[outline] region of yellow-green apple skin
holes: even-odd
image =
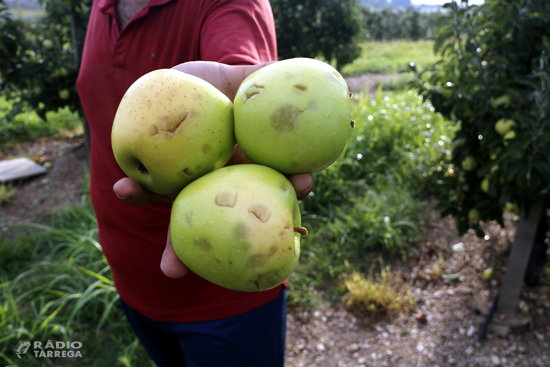
[[[285,174],[305,173],[319,171],[333,163],[342,153],[349,138],[353,124],[351,120],[351,104],[348,87],[344,79],[332,66],[317,60],[305,58],[295,58],[277,62],[260,69],[247,77],[240,86],[234,99],[235,131],[237,141],[242,151],[254,162],[272,167]]]
[[[504,136],[515,127],[516,124],[514,120],[510,119],[500,119],[496,122],[495,127],[496,132],[502,136]]]
[[[195,76],[171,69],[159,69],[146,74],[134,82],[126,92],[119,105],[113,123],[111,137],[113,151],[116,161],[127,176],[133,178],[150,191],[159,194],[175,194],[190,182],[203,175],[226,164],[231,156],[236,143],[233,128],[233,106],[229,98],[209,83]]]
[[[248,292],[254,292],[270,289],[284,282],[292,272],[299,259],[301,219],[299,206],[294,189],[288,179],[280,173],[266,166],[251,164],[244,164],[225,167],[204,175],[184,188],[178,195],[173,204],[170,225],[170,236],[173,247],[179,259],[193,272],[211,282],[229,289]]]

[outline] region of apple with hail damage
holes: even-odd
[[[150,191],[159,194],[173,194],[178,192],[189,183],[201,176],[226,164],[231,157],[235,144],[233,125],[233,104],[224,94],[207,82],[195,76],[171,69],[160,69],[148,73],[136,80],[127,90],[118,107],[113,123],[111,137],[113,150],[116,161],[125,174],[138,182]]]
[[[347,143],[354,123],[351,119],[351,103],[347,84],[338,71],[328,64],[317,60],[306,58],[296,58],[281,61],[271,64],[249,75],[239,87],[234,101],[235,133],[237,141],[242,151],[256,163],[266,165],[286,174],[306,173],[319,171],[329,166],[341,155]]]
[[[300,211],[294,188],[287,178],[280,173],[266,166],[251,164],[244,164],[225,167],[204,175],[184,188],[175,199],[172,210],[170,225],[170,236],[173,247],[178,257],[190,270],[211,282],[230,289],[250,292],[266,290],[281,284],[292,272],[299,259],[300,249],[300,237],[308,232],[301,225]]]

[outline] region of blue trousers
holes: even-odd
[[[286,320],[286,292],[283,288],[281,295],[276,299],[256,309],[239,315],[217,320],[201,322],[161,322],[150,319],[136,311],[123,301],[122,306],[133,329],[138,338],[158,367],[284,367]]]

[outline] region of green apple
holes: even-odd
[[[469,155],[471,156],[468,156],[463,160],[461,164],[462,168],[466,171],[470,171],[474,170],[477,166],[477,162],[474,156]]]
[[[472,208],[474,209],[470,209],[467,214],[468,220],[471,223],[476,223],[480,221],[481,217],[478,209]]]
[[[516,133],[515,130],[511,130],[509,131],[502,137],[506,140],[510,140],[515,138],[516,137]]]
[[[493,108],[499,108],[501,107],[508,108],[511,102],[511,96],[509,95],[504,95],[497,98],[492,98],[490,99],[490,103]]]
[[[188,185],[179,193],[173,204],[170,223],[170,236],[173,247],[179,259],[192,271],[211,282],[230,289],[250,292],[266,290],[281,284],[290,275],[298,261],[300,252],[300,236],[306,231],[301,226],[300,209],[293,186],[282,174],[266,166],[251,164],[244,164],[225,167],[207,174]]]
[[[483,280],[488,281],[492,279],[494,275],[494,271],[492,267],[488,267],[483,271],[482,276]]]
[[[486,193],[488,193],[490,188],[490,177],[486,176],[482,181],[480,186],[482,191]]]
[[[499,119],[495,124],[495,130],[499,135],[504,136],[515,126],[515,121],[511,119]]]
[[[149,190],[159,194],[175,194],[190,182],[203,175],[226,164],[232,154],[235,144],[233,128],[233,111],[232,102],[223,93],[207,82],[195,76],[171,69],[159,69],[146,74],[134,82],[126,92],[117,109],[112,128],[112,148],[117,162],[126,175],[136,180]]]
[[[43,47],[47,49],[50,49],[54,47],[53,41],[49,39],[44,39],[42,42]]]
[[[343,151],[350,135],[353,124],[351,120],[351,104],[348,87],[344,79],[332,66],[317,60],[305,58],[296,58],[273,63],[249,75],[240,86],[234,100],[235,130],[237,142],[244,153],[255,162],[272,167],[285,174],[313,172],[324,169],[335,161]]]
[[[505,209],[510,212],[514,214],[518,214],[519,213],[519,209],[517,205],[514,203],[510,202],[506,202],[505,205]]]
[[[62,89],[64,90],[60,90],[58,93],[59,98],[63,100],[68,100],[70,96],[70,91],[67,89]]]

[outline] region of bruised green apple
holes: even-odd
[[[235,131],[237,142],[244,153],[255,162],[272,167],[285,174],[290,174],[320,171],[334,162],[340,155],[344,149],[353,126],[351,119],[351,104],[348,87],[344,79],[332,66],[317,60],[305,58],[296,58],[273,63],[255,72],[247,77],[239,88],[234,101]]]
[[[184,188],[176,198],[172,209],[170,225],[170,235],[173,247],[179,259],[192,271],[211,282],[230,289],[250,292],[266,290],[281,284],[290,275],[298,261],[300,250],[300,236],[306,232],[302,227],[299,206],[293,186],[284,175],[268,167],[252,164],[246,164],[225,167],[204,175]]]
[[[159,194],[173,194],[195,179],[226,164],[230,157],[235,145],[232,102],[221,92],[209,83],[195,76],[171,69],[159,69],[146,74],[134,82],[126,92],[117,109],[112,128],[112,148],[117,162],[126,175],[136,180],[149,190]]]

